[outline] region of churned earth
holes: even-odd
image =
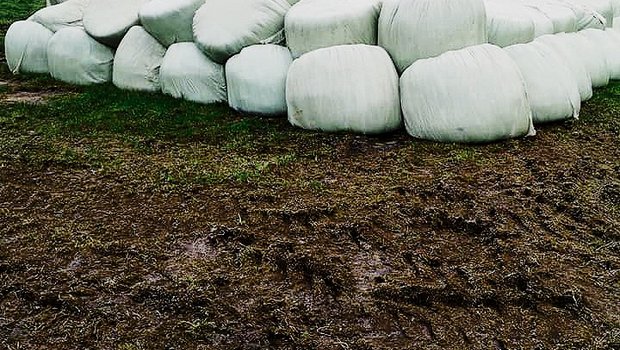
[[[445,145],[411,139],[404,132],[378,137],[308,132],[290,127],[284,118],[261,118],[237,114],[223,105],[203,106],[156,95],[120,91],[111,86],[76,88],[41,77],[11,75],[4,62],[0,63],[0,349],[442,349],[620,349],[620,83],[613,83],[585,104],[579,121],[538,126],[538,136],[486,145]]]

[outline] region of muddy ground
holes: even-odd
[[[27,78],[14,79],[5,74],[0,92],[0,244],[0,348],[21,349],[620,349],[620,199],[619,84],[602,91],[584,107],[581,120],[539,127],[537,137],[478,146],[441,145],[413,140],[403,133],[378,138],[349,135],[326,135],[295,130],[283,120],[263,119],[226,112],[229,119],[267,124],[279,136],[265,141],[260,128],[246,129],[251,147],[231,146],[199,134],[189,138],[141,139],[139,148],[117,134],[69,133],[51,137],[44,132],[66,121],[57,110],[84,92],[48,82],[40,86]],[[257,159],[252,172],[235,169],[237,159]],[[214,169],[219,176],[196,177],[203,169]],[[41,99],[21,100],[17,97],[39,92]],[[96,161],[85,156],[84,149],[96,149]],[[60,145],[73,153],[51,152]],[[111,103],[102,113],[114,113],[116,106]],[[63,100],[48,94],[69,94]]]

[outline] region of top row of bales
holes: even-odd
[[[7,34],[6,45],[7,58],[12,71],[51,73],[55,78],[77,84],[101,83],[109,80],[122,89],[157,91],[198,102],[207,103],[227,101],[236,110],[267,115],[287,113],[291,124],[310,129],[380,133],[392,131],[404,124],[411,135],[421,138],[453,142],[481,142],[534,134],[532,123],[578,117],[580,100],[590,98],[593,86],[603,86],[613,74],[608,71],[619,64],[620,38],[604,29],[612,24],[620,8],[607,0],[348,0],[101,0],[68,0],[61,4],[41,9],[26,21],[14,23]],[[578,59],[563,43],[591,51],[592,59]],[[596,34],[586,35],[585,28],[596,28]],[[565,37],[557,33],[581,31]],[[553,96],[548,89],[561,91]],[[556,90],[559,81],[564,88]]]

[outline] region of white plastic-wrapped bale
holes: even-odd
[[[111,47],[117,47],[121,40],[131,27],[139,23],[138,12],[142,5],[150,0],[90,0],[89,5],[85,8],[83,21],[86,32],[99,41]]]
[[[307,129],[329,131],[327,132],[350,131],[371,134],[385,133],[397,129],[401,124],[401,113],[399,104],[398,77],[396,70],[386,51],[380,47],[364,45],[345,45],[319,49],[308,53],[293,62],[289,70],[286,85],[286,97],[290,124]]]
[[[223,63],[232,56],[238,53],[245,47],[255,44],[276,44],[284,41],[284,16],[291,6],[286,0],[209,0],[197,11],[193,21],[194,40],[200,49],[204,51],[214,62]]]
[[[178,42],[193,42],[193,35],[192,24],[195,13],[205,2],[205,0],[177,0],[173,1],[167,0],[152,0],[143,5],[139,12],[139,16],[141,24],[150,34],[166,47]]]
[[[555,34],[553,35],[545,35],[538,38],[533,43],[546,46],[554,50],[562,59],[566,64],[575,80],[577,83],[580,96],[582,101],[585,101],[591,98],[593,94],[592,87],[592,80],[582,61],[574,54],[573,50],[569,47],[561,34]]]
[[[112,49],[96,41],[85,32],[83,28],[65,28],[56,32],[49,42],[48,47],[48,62],[51,75],[56,79],[70,83],[84,85],[103,83],[111,81],[112,75],[112,68],[114,57],[114,53]]]
[[[119,46],[114,59],[113,72],[113,84],[122,89],[149,91],[160,91],[161,88],[159,79],[160,67],[167,49],[151,36],[141,26],[134,26],[128,32],[123,39]]]
[[[550,18],[542,12],[536,8],[531,6],[527,6],[524,2],[509,0],[485,0],[485,4],[492,3],[499,4],[505,7],[504,11],[508,11],[513,17],[528,18],[534,23],[534,37],[536,37],[547,34],[551,34],[555,32],[554,24]]]
[[[574,3],[567,0],[545,0],[555,5],[562,6],[568,8],[575,13],[576,19],[576,31],[588,28],[593,28],[604,29],[606,25],[606,21],[604,17],[600,14],[593,10],[591,7]]]
[[[568,7],[561,5],[563,4],[542,0],[521,0],[521,3],[528,7],[535,9],[546,16],[553,24],[553,33],[569,32],[573,32],[577,30],[577,17],[574,11]]]
[[[32,21],[17,21],[10,26],[7,32],[4,40],[6,57],[9,68],[14,74],[21,73],[49,73],[48,67],[47,48],[49,41],[53,35],[51,31],[40,24]]]
[[[528,98],[532,112],[533,123],[541,123],[574,118],[578,118],[581,105],[580,95],[577,84],[569,69],[555,51],[546,46],[531,43],[511,46],[504,49],[515,62],[519,68],[524,79]]]
[[[227,61],[226,66],[226,79],[228,86],[228,100],[230,107],[238,111],[263,115],[279,115],[286,114],[287,109],[286,102],[286,79],[289,68],[293,60],[290,51],[286,47],[275,45],[255,45],[243,49],[240,53]]]
[[[582,8],[586,13],[592,13],[594,12],[602,17],[601,21],[603,21],[604,26],[609,27],[613,27],[614,10],[612,5],[609,0],[561,0],[563,1]]]
[[[485,1],[486,8],[488,39],[489,43],[502,47],[509,46],[514,44],[531,42],[535,37],[535,26],[533,20],[527,16],[515,16],[515,9],[516,5],[500,3],[492,1]]]
[[[610,72],[607,66],[606,56],[603,50],[603,48],[596,45],[578,32],[576,33],[560,34],[568,47],[572,50],[574,55],[580,59],[590,76],[593,87],[602,87],[608,85],[610,77]]]
[[[379,19],[378,30],[378,43],[388,51],[400,72],[404,71],[409,65],[419,59],[436,56],[450,50],[454,50],[487,42],[486,19],[485,7],[482,0],[386,0],[383,4]]]
[[[446,142],[480,143],[534,134],[532,116],[522,76],[517,66],[508,55],[497,46],[485,44],[445,53],[439,57],[416,61],[405,71],[400,80],[401,101],[406,129],[409,134],[417,138]]]
[[[84,11],[90,0],[69,0],[59,4],[43,8],[34,13],[29,19],[41,24],[53,32],[69,27],[83,27],[83,21]]]
[[[307,52],[320,48],[348,44],[360,44],[377,45],[377,30],[378,20],[381,4],[378,0],[304,0],[293,6],[286,15],[285,24],[286,42],[294,57],[298,57]]]
[[[620,26],[620,0],[611,0],[612,7],[614,12],[614,19],[612,27],[616,28]]]
[[[162,62],[160,72],[160,79],[162,92],[177,98],[183,98],[190,101],[207,104],[226,101],[226,86],[225,75],[223,66],[210,60],[194,43],[178,43],[170,46]]]
[[[610,79],[616,80],[620,79],[620,40],[619,38],[620,34],[613,30],[586,29],[578,33],[583,36],[591,42],[595,46],[599,48],[606,60],[606,66],[608,70]]]

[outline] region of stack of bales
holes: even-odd
[[[389,132],[404,126],[413,137],[448,142],[485,142],[534,134],[533,124],[578,117],[582,101],[592,97],[592,88],[606,85],[610,79],[620,79],[620,35],[611,28],[620,23],[620,0],[205,0],[50,0],[47,7],[10,27],[5,39],[7,62],[14,73],[50,73],[54,78],[75,84],[112,83],[123,89],[157,92],[201,103],[227,102],[236,111],[264,115],[287,115],[293,126],[330,132],[347,131],[372,134]]]

